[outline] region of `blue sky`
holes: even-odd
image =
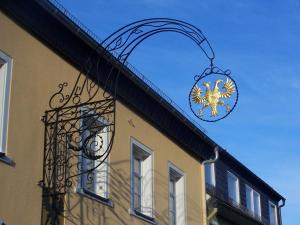
[[[134,21],[146,18],[157,17],[167,17],[180,19],[193,24],[201,29],[210,42],[216,54],[216,64],[220,67],[225,69],[230,68],[233,76],[238,84],[240,95],[238,106],[232,114],[224,120],[217,123],[200,123],[208,132],[209,136],[226,149],[259,176],[287,198],[287,203],[283,210],[283,225],[294,225],[299,221],[300,181],[300,100],[300,0],[294,0],[247,0],[192,0],[188,1],[176,0],[115,0],[107,1],[93,0],[85,1],[61,0],[60,2],[74,15],[102,39],[120,27]],[[175,34],[162,34],[144,42],[130,57],[129,61],[189,113],[188,100],[188,95],[193,83],[193,77],[201,72],[208,63],[200,49],[189,40]]]

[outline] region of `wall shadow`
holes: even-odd
[[[124,160],[110,163],[109,174],[109,196],[113,204],[112,207],[95,200],[85,195],[79,194],[76,190],[76,180],[73,181],[73,186],[65,196],[64,205],[64,214],[65,224],[80,225],[120,225],[143,224],[149,224],[149,223],[130,215],[130,184],[131,186],[130,177],[130,160]],[[164,225],[168,225],[168,214],[169,210],[168,205],[168,177],[159,171],[155,170],[154,173],[155,184],[154,191],[154,213],[157,224]],[[187,218],[188,224],[200,224],[201,220],[201,211],[200,202],[190,196],[186,200],[187,207],[189,210],[187,214]]]

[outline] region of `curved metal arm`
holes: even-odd
[[[208,59],[209,59],[210,67],[213,67],[213,62],[215,55],[213,50],[210,44],[200,29],[186,22],[179,20],[167,18],[153,18],[151,19],[146,19],[134,22],[123,27],[118,30],[106,38],[96,49],[101,46],[106,50],[115,56],[122,64],[126,64],[129,57],[136,47],[142,43],[145,40],[157,34],[165,32],[171,32],[180,34],[188,38],[194,42],[203,52]],[[117,89],[117,85],[115,85],[114,93],[113,93],[116,98]],[[119,72],[114,82],[116,83],[118,80]],[[104,91],[109,88],[105,85]],[[106,83],[110,83],[107,80]]]
[[[144,40],[149,37],[155,34],[163,32],[176,32],[181,34],[189,38],[195,42],[201,49],[204,53],[208,59],[213,60],[215,56],[214,52],[210,44],[200,29],[186,22],[179,20],[167,18],[152,18],[138,21],[127,25],[121,28],[106,38],[101,44],[105,49],[112,53],[118,52],[118,59],[121,59],[125,56],[127,56],[125,60],[121,60],[125,63],[128,57],[136,46],[140,44]]]
[[[154,35],[165,32],[171,32],[180,34],[192,40],[203,52],[208,59],[211,67],[212,67],[215,56],[214,52],[209,42],[200,29],[186,22],[179,20],[167,18],[154,18],[150,19],[146,19],[134,22],[119,29],[110,35],[102,42],[97,46],[87,59],[78,76],[73,87],[69,93],[64,93],[65,89],[68,85],[66,82],[59,85],[59,91],[54,94],[49,101],[49,105],[51,109],[56,109],[65,107],[70,101],[74,104],[80,104],[93,101],[94,98],[98,92],[98,85],[89,79],[92,67],[91,60],[94,55],[101,47],[108,52],[115,56],[121,64],[126,64],[128,58],[135,48],[139,45],[146,39]],[[82,92],[87,92],[88,99],[83,102],[80,97],[85,93]],[[99,61],[96,66],[97,68],[97,80],[102,75],[98,68]],[[103,90],[106,92],[111,88],[105,85]],[[115,88],[113,95],[115,98],[117,90]],[[107,79],[112,79],[113,78],[109,75]],[[113,81],[117,83],[117,78]],[[106,84],[111,82],[107,80]],[[86,76],[83,76],[84,72]]]

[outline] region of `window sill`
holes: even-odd
[[[93,193],[83,189],[84,188],[77,189],[77,193],[82,196],[98,202],[102,204],[106,205],[113,208],[114,206],[114,205],[111,199],[107,198],[109,199],[104,198]]]
[[[0,153],[0,162],[2,162],[6,164],[11,166],[15,166],[15,164],[13,160],[9,157],[4,154],[6,153]]]
[[[137,210],[129,209],[129,213],[130,215],[138,218],[142,220],[151,224],[152,224],[156,225],[157,223],[154,218],[148,216],[143,214],[143,213],[138,212]]]

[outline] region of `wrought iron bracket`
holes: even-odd
[[[53,196],[52,201],[47,197],[44,201],[49,201],[54,207],[47,207],[49,217],[53,216],[53,211],[59,213],[57,200],[61,201],[62,199],[56,197],[65,195],[74,182],[78,182],[77,178],[85,174],[90,178],[90,174],[103,163],[108,156],[112,148],[115,135],[115,122],[116,112],[117,84],[119,75],[126,65],[129,57],[136,47],[145,40],[157,34],[165,32],[170,32],[177,33],[193,41],[200,49],[208,59],[209,67],[213,72],[216,67],[214,65],[215,54],[210,44],[200,29],[186,22],[174,19],[166,18],[154,18],[137,21],[127,25],[119,29],[110,35],[92,51],[83,66],[74,83],[70,86],[68,82],[63,82],[58,85],[58,89],[51,97],[49,101],[49,109],[40,120],[45,124],[44,145],[44,157],[43,180],[39,182],[45,196]],[[86,169],[81,166],[81,159],[87,160],[91,160],[96,162],[93,168]],[[111,64],[109,70],[102,69],[103,63],[103,55],[105,59],[113,58],[107,62]],[[201,79],[208,76],[206,69],[203,75],[196,78],[196,83]],[[103,138],[104,134],[108,139],[105,146],[103,143]],[[52,218],[57,221],[57,215]],[[228,78],[229,74],[224,73]]]

